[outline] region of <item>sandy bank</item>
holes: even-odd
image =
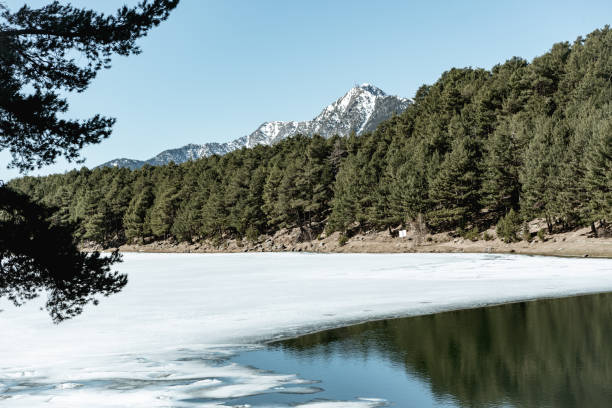
[[[612,237],[592,237],[588,227],[568,232],[546,235],[543,241],[536,236],[529,242],[525,240],[513,243],[506,243],[496,237],[494,230],[485,231],[490,240],[483,239],[483,233],[478,240],[471,240],[459,237],[453,237],[450,233],[428,234],[420,237],[409,231],[406,238],[393,237],[388,231],[357,234],[351,237],[343,244],[339,243],[340,233],[334,233],[327,237],[323,234],[313,239],[303,239],[299,229],[282,230],[271,236],[260,236],[257,242],[230,240],[219,243],[213,243],[208,241],[189,244],[169,241],[156,241],[148,244],[132,245],[123,245],[118,248],[122,252],[168,253],[226,253],[249,252],[306,252],[329,253],[511,253],[533,255],[612,258]],[[542,226],[534,222],[533,230],[537,230]],[[94,247],[84,247],[85,250],[102,249]],[[109,252],[115,248],[105,249]]]

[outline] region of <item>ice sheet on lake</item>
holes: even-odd
[[[411,315],[510,301],[612,290],[612,260],[466,254],[357,254],[127,254],[117,269],[128,274],[130,282],[121,294],[101,299],[100,306],[87,308],[82,316],[54,326],[47,315],[39,310],[41,302],[32,302],[18,309],[0,302],[0,407],[105,407],[232,406],[232,399],[254,394],[279,392],[313,393],[313,401],[303,407],[378,407],[382,401],[365,399],[346,402],[316,401],[317,385],[291,374],[272,373],[227,362],[227,356],[262,340],[285,336],[377,318]]]

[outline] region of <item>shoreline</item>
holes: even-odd
[[[156,241],[145,244],[125,244],[118,247],[104,248],[93,246],[83,246],[81,250],[109,252],[116,250],[125,253],[236,253],[271,252],[343,253],[472,253],[510,254],[570,257],[612,258],[612,237],[604,237],[594,238],[590,237],[590,228],[584,228],[568,232],[547,235],[544,241],[535,236],[531,241],[521,241],[513,243],[506,243],[495,237],[494,230],[486,231],[487,236],[496,238],[473,240],[452,236],[448,233],[428,234],[420,237],[410,233],[406,238],[393,237],[388,231],[355,234],[344,243],[340,244],[340,234],[336,232],[328,236],[321,234],[316,238],[302,241],[299,229],[290,230],[282,230],[271,236],[260,236],[256,242],[251,242],[231,239],[218,243],[207,241],[194,243],[166,241]]]
[[[522,251],[521,249],[508,251],[467,250],[445,250],[441,247],[427,248],[411,251],[313,251],[299,251],[304,253],[321,254],[413,254],[421,253],[438,254],[457,254],[461,253],[470,254],[487,254],[510,255],[542,256],[547,257],[576,258],[612,259],[612,254],[606,253],[599,255],[582,254],[571,252],[567,253],[548,251],[545,250],[541,251],[536,250]],[[123,249],[119,248],[119,253],[134,253],[167,254],[187,253],[200,254],[221,254],[244,253],[288,253],[296,251],[176,251],[169,249],[153,249],[144,247],[137,249]],[[108,253],[113,252],[116,248],[100,250],[100,252]],[[92,250],[88,248],[87,251]]]
[[[591,292],[574,293],[551,295],[545,295],[513,300],[501,300],[496,302],[477,304],[471,304],[464,306],[455,305],[433,311],[426,311],[423,313],[401,313],[390,315],[367,318],[363,320],[358,319],[354,321],[340,322],[337,325],[331,324],[329,326],[310,329],[305,327],[303,332],[285,336],[279,332],[274,338],[260,339],[253,342],[252,345],[257,346],[266,346],[276,343],[299,338],[301,337],[333,330],[345,328],[373,322],[378,322],[388,320],[402,319],[434,315],[459,311],[480,309],[520,303],[562,299],[603,294],[612,293],[612,290],[598,290]],[[239,351],[239,353],[250,351],[245,351]]]

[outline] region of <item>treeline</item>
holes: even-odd
[[[45,177],[25,177],[11,181],[10,186],[33,197],[38,202],[59,208],[53,218],[58,223],[77,223],[79,238],[106,244],[173,238],[180,241],[235,238],[255,239],[259,234],[272,233],[282,228],[300,227],[312,235],[324,230],[347,233],[367,229],[383,229],[421,219],[431,231],[480,230],[499,223],[505,226],[538,217],[545,218],[550,232],[612,220],[612,32],[608,26],[574,42],[556,43],[549,52],[529,62],[515,57],[489,70],[468,68],[447,70],[434,85],[420,87],[409,109],[381,124],[374,133],[346,138],[294,137],[273,146],[262,146],[176,165],[143,168],[135,171],[115,168],[84,169]]]

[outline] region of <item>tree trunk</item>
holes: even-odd
[[[550,216],[546,216],[546,221],[549,234],[551,234],[553,233],[553,229],[552,220],[548,217]]]
[[[593,220],[591,223],[591,231],[593,234],[596,239],[598,236],[597,229],[595,225],[595,223]]]

